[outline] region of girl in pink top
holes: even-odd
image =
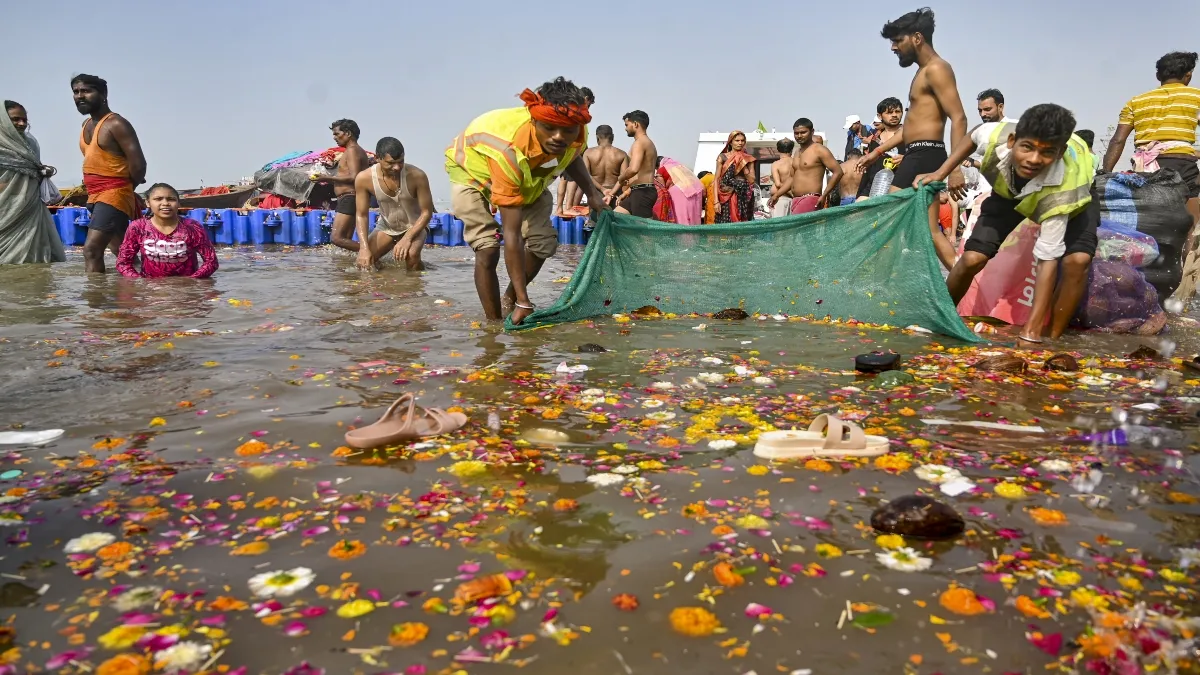
[[[122,275],[133,278],[147,277],[189,276],[193,278],[208,278],[219,268],[214,249],[203,226],[195,220],[178,217],[179,194],[172,186],[158,182],[147,191],[147,202],[152,216],[140,218],[129,225],[118,255],[117,268]],[[141,271],[134,266],[139,254],[141,259]]]

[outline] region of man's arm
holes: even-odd
[[[920,175],[914,181],[913,187],[919,187],[929,182],[942,181],[969,156],[976,151],[977,147],[975,136],[977,131],[985,125],[981,124],[975,127],[970,133],[965,136],[965,142],[960,143],[958,147],[954,149],[941,167],[933,173]]]
[[[961,100],[952,68],[948,64],[938,67],[932,68],[928,74],[928,81],[941,110],[945,112],[951,123],[951,148],[952,152],[964,142],[968,134],[967,118]],[[956,165],[961,164],[961,159]]]
[[[322,182],[326,182],[332,185],[352,185],[357,186],[357,178],[360,173],[367,168],[367,159],[364,151],[354,152],[344,152],[341,161],[346,162],[350,172],[346,175],[323,175],[317,179]]]
[[[419,216],[405,235],[410,241],[429,225],[435,209],[427,174],[421,170],[415,169],[410,172],[409,178],[412,182],[413,189],[416,193],[418,204],[421,210]]]
[[[637,174],[644,162],[645,156],[645,143],[638,141],[633,144],[631,151],[631,157],[627,163],[623,163],[621,172],[613,189],[613,193],[619,193],[628,181],[633,179]]]
[[[368,267],[374,262],[368,240],[370,202],[372,185],[372,178],[369,172],[363,171],[356,175],[354,180],[356,213],[355,231],[357,235],[359,249],[356,263],[362,267]]]
[[[147,163],[138,138],[134,129],[123,117],[117,116],[115,122],[111,127],[113,136],[121,150],[128,164],[131,183],[135,187],[144,184],[147,171]]]
[[[832,173],[825,189],[823,191],[819,203],[824,205],[830,196],[836,189],[844,173],[839,162],[838,163],[830,150],[822,146],[819,152],[823,166]]]
[[[1108,144],[1104,158],[1102,170],[1107,173],[1112,171],[1118,162],[1123,151],[1128,138],[1133,129],[1132,124],[1118,124]]]

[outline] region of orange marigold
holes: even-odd
[[[1081,635],[1075,639],[1082,651],[1087,655],[1098,658],[1105,659],[1112,657],[1120,643],[1119,638],[1114,634],[1106,631],[1102,631],[1091,635]]]
[[[701,518],[709,515],[706,506],[703,502],[696,502],[685,505],[681,510],[681,514],[686,517]]]
[[[734,533],[735,531],[733,528],[727,525],[718,525],[712,529],[711,534],[715,536],[723,536]]]
[[[562,498],[553,502],[553,508],[555,511],[566,512],[573,511],[579,508],[579,504],[576,500],[567,498]]]
[[[1067,518],[1061,511],[1039,507],[1028,510],[1029,515],[1037,524],[1045,526],[1052,526],[1067,524]]]
[[[620,610],[625,611],[635,611],[639,606],[639,602],[635,595],[626,593],[622,593],[615,596],[612,601],[613,605]]]
[[[97,550],[96,554],[101,560],[108,561],[116,561],[121,560],[129,556],[133,551],[133,545],[124,541],[118,541],[107,545]]]
[[[341,560],[348,560],[356,558],[362,555],[366,552],[366,547],[361,541],[355,540],[340,540],[329,549],[328,554],[330,557]]]
[[[833,467],[831,463],[822,459],[814,458],[806,461],[804,465],[804,468],[821,472],[828,472],[832,471]]]
[[[127,440],[123,438],[106,438],[93,444],[92,448],[99,450],[110,450],[123,445]]]
[[[230,555],[237,556],[254,556],[262,554],[269,550],[269,544],[265,541],[254,541],[242,545],[232,550]]]
[[[880,456],[874,460],[874,466],[884,471],[899,473],[906,471],[911,467],[911,460],[906,456],[899,454],[889,454]]]
[[[141,655],[128,653],[115,656],[101,663],[96,670],[97,675],[146,675],[151,672],[151,662]]]
[[[512,583],[504,574],[494,574],[465,582],[456,589],[455,599],[466,604],[493,597],[503,596],[512,592]]]
[[[429,632],[429,628],[426,624],[418,622],[408,622],[394,625],[389,632],[388,641],[390,645],[398,647],[408,647],[413,646],[423,641],[427,636]]]
[[[1016,600],[1015,607],[1023,614],[1028,617],[1042,619],[1047,619],[1051,617],[1051,613],[1047,611],[1027,596],[1021,595]]]
[[[701,607],[678,607],[672,611],[669,617],[670,624],[676,632],[693,637],[705,637],[713,633],[720,628],[720,624],[716,616],[706,609]]]
[[[977,595],[972,590],[956,586],[952,586],[942,593],[939,599],[941,606],[954,613],[965,616],[973,616],[987,612],[986,608],[978,599]]]
[[[269,450],[270,446],[263,442],[258,440],[250,440],[237,447],[235,451],[238,456],[253,456],[261,454]]]
[[[718,583],[727,587],[735,587],[745,584],[745,578],[740,574],[728,563],[719,563],[713,567],[713,574]]]

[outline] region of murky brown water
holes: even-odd
[[[265,570],[309,566],[317,580],[290,600],[331,612],[303,618],[309,634],[297,638],[245,611],[230,611],[216,636],[195,630],[213,608],[186,603],[155,619],[155,627],[178,621],[223,653],[217,663],[275,675],[305,660],[334,673],[400,672],[419,663],[438,673],[468,646],[494,656],[499,628],[512,639],[539,636],[505,656],[531,673],[626,673],[1041,672],[1049,658],[1024,638],[1031,620],[1004,604],[1006,589],[976,568],[998,554],[1026,549],[1036,561],[1069,559],[1088,582],[1116,590],[1114,567],[1140,558],[1156,570],[1200,537],[1200,507],[1166,494],[1196,494],[1197,386],[1171,364],[1107,363],[1100,370],[1130,378],[1107,386],[1081,386],[1071,376],[985,377],[953,369],[954,356],[931,346],[938,338],[792,322],[713,323],[698,333],[695,319],[617,324],[611,318],[512,335],[480,324],[467,249],[428,250],[429,272],[360,274],[349,258],[324,251],[224,251],[214,281],[87,278],[77,252],[64,266],[0,268],[0,424],[66,429],[66,436],[45,448],[23,449],[2,464],[25,472],[3,483],[22,515],[0,560],[9,579],[46,591],[31,607],[10,608],[21,667],[42,668],[50,655],[95,642],[123,619],[95,593],[142,584],[251,602],[246,579]],[[686,441],[692,416],[716,406],[728,410],[717,431],[733,437],[752,428],[739,414],[783,427],[839,410],[898,439],[931,441],[908,448],[917,461],[952,463],[981,485],[997,477],[1025,480],[1032,493],[1022,502],[984,495],[942,498],[964,514],[971,532],[957,544],[916,545],[935,560],[929,572],[893,572],[876,562],[874,536],[858,526],[883,499],[930,488],[909,470],[896,475],[868,466],[823,472],[791,465],[754,475],[749,445],[721,451]],[[416,391],[423,406],[462,406],[472,420],[464,431],[431,447],[333,457],[347,425],[371,420],[402,391]],[[463,563],[479,563],[482,573],[519,570],[514,622],[482,629],[459,612],[425,613],[421,605],[434,596],[449,601],[459,583],[476,573]],[[93,530],[110,532],[137,546],[132,568],[72,576],[62,544]],[[859,352],[891,348],[910,358],[920,383],[902,393],[877,390],[845,370]],[[1101,504],[1078,497],[1066,479],[1019,473],[1046,456],[1105,462]],[[1071,433],[1112,428],[1123,409],[1131,422],[1173,430],[1158,445],[1116,449],[1062,440]],[[994,614],[963,619],[938,607],[938,594],[955,580],[998,602]],[[667,617],[676,606],[708,605],[729,632],[706,638],[673,633]],[[1161,345],[1162,340],[1073,334],[1057,347],[1090,357],[1121,356],[1140,344]],[[531,289],[534,302],[551,304],[580,253],[566,246]],[[583,477],[633,452],[646,481],[600,488]],[[380,606],[356,620],[333,615],[342,602],[317,589],[348,581]],[[754,570],[740,588],[719,588],[706,566],[689,580],[688,571],[725,553]],[[1044,434],[924,426],[919,419],[937,418],[1041,424]],[[848,602],[865,604],[895,620],[866,632],[841,616]],[[388,629],[401,622],[424,622],[430,635],[417,647],[389,647]],[[515,442],[532,427],[564,431],[571,441],[536,453]],[[1072,639],[1087,619],[1076,610],[1037,624]],[[475,453],[493,464],[483,476],[456,478],[447,468]],[[1169,339],[1188,358],[1200,348],[1194,324],[1178,323]],[[1070,526],[1041,528],[1026,513],[1034,505],[1062,510]],[[326,554],[340,538],[363,541],[367,554],[345,562]],[[1158,601],[1196,611],[1195,592],[1154,589]],[[230,557],[232,548],[257,538],[271,549],[256,557]],[[742,613],[749,602],[770,606],[778,616],[761,624]],[[686,388],[702,371],[731,374],[725,384]],[[640,608],[623,613],[611,605],[619,592],[637,596]],[[254,520],[286,515],[300,526],[277,531]],[[252,457],[234,450],[255,437],[273,448]],[[542,618],[554,607],[562,642],[546,635]],[[734,365],[756,369],[773,384],[732,376]],[[579,404],[588,388],[604,389],[608,403]],[[686,517],[683,506],[707,500],[709,517]],[[96,665],[117,652],[100,649],[76,662]],[[846,555],[820,558],[817,543],[836,544]],[[561,362],[591,368],[571,376],[554,373]],[[746,513],[767,518],[768,527],[736,524]],[[601,343],[609,353],[579,354],[580,343]],[[1021,529],[1021,540],[993,537],[999,528]],[[129,439],[110,451],[92,447],[107,438]],[[469,673],[511,668],[463,662]],[[147,494],[166,512],[145,516]],[[733,538],[711,533],[721,524],[735,526]],[[433,512],[412,505],[423,493]],[[323,524],[341,532],[300,532]],[[1031,573],[1017,592],[1037,586]],[[272,497],[284,506],[255,506]]]

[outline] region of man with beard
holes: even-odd
[[[796,215],[815,211],[827,203],[830,193],[836,190],[842,176],[842,170],[829,148],[815,141],[812,122],[807,118],[799,118],[794,125],[795,148],[791,159],[792,167],[792,177],[789,185],[774,186],[768,206],[773,209],[778,199],[789,191],[791,196],[789,214]],[[832,177],[826,184],[825,177],[827,171],[831,172]]]
[[[357,266],[370,269],[391,249],[397,261],[403,261],[408,271],[425,270],[420,254],[428,234],[428,225],[432,218],[434,207],[428,178],[425,172],[405,161],[405,151],[401,142],[393,137],[384,137],[378,141],[375,152],[376,164],[361,172],[355,179],[356,229],[359,245]],[[368,234],[370,208],[373,195],[379,206],[379,215],[374,229]]]
[[[104,252],[107,247],[117,254],[129,223],[140,215],[141,203],[133,189],[145,182],[147,163],[135,131],[129,122],[109,109],[107,82],[98,76],[79,74],[70,81],[76,109],[88,117],[81,129],[79,145],[83,156],[83,182],[88,195],[88,208],[91,213],[87,235],[83,248],[84,265],[87,272],[105,273]]]
[[[967,123],[951,65],[938,55],[931,44],[935,27],[934,14],[929,8],[922,8],[885,24],[880,34],[891,42],[891,49],[898,57],[901,67],[906,68],[916,63],[918,68],[910,87],[908,112],[904,120],[903,133],[885,142],[862,158],[857,166],[863,171],[887,152],[903,143],[905,147],[904,159],[896,169],[891,192],[913,187],[916,176],[936,172],[946,160],[945,127],[948,118],[951,125],[951,150],[964,143],[968,132]],[[953,268],[955,253],[952,245],[942,232],[938,220],[938,201],[930,203],[929,224],[937,256],[947,269]],[[960,197],[965,183],[960,170],[949,175],[949,187],[955,199]]]
[[[333,186],[336,203],[336,211],[331,233],[331,243],[343,249],[357,253],[361,250],[359,244],[350,237],[354,228],[356,209],[355,184],[356,177],[367,168],[369,162],[366,152],[359,144],[360,129],[355,121],[347,119],[339,119],[330,126],[336,145],[344,150],[338,165],[336,174],[332,176],[318,174],[313,176],[312,180],[319,182],[329,183]]]
[[[871,152],[894,137],[899,137],[902,133],[902,127],[901,122],[904,110],[901,101],[895,97],[889,97],[884,99],[877,104],[877,113],[880,124],[879,128],[867,147],[867,153]],[[885,167],[885,163],[890,159],[894,164],[898,164],[903,158],[894,150],[886,156],[881,156],[867,167],[858,184],[856,200],[864,200],[869,198],[871,188],[877,174]]]
[[[606,200],[621,194],[628,184],[630,193],[621,200],[616,211],[647,219],[654,218],[653,209],[658,196],[654,183],[654,174],[656,169],[657,151],[655,144],[646,133],[649,123],[648,114],[638,109],[623,116],[627,136],[634,139],[630,154],[630,161],[627,167],[622,171],[615,185],[605,194]]]

